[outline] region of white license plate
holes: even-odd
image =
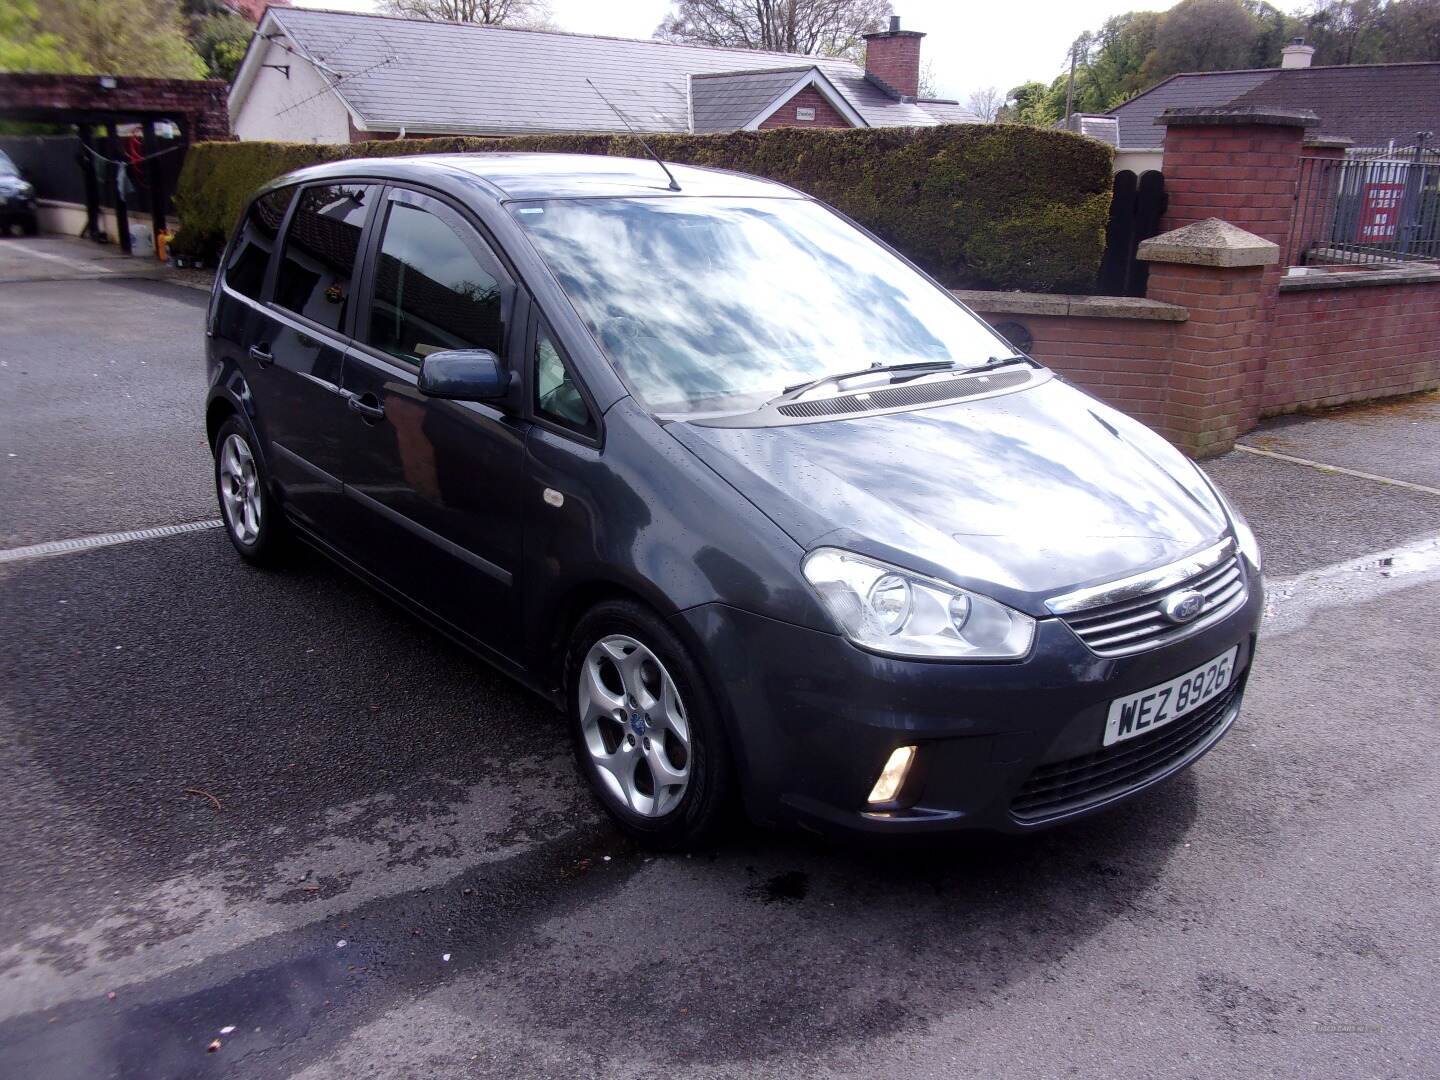
[[[1132,695],[1114,700],[1110,706],[1103,742],[1106,746],[1135,737],[1163,726],[1195,710],[1226,689],[1232,681],[1239,645],[1221,655],[1178,677]]]

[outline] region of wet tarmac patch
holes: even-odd
[[[764,903],[795,903],[805,899],[809,889],[809,875],[801,871],[790,871],[775,875],[751,889],[751,894]]]

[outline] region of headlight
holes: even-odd
[[[1234,506],[1215,483],[1211,483],[1211,488],[1221,503],[1230,521],[1239,549],[1258,574],[1262,568],[1262,557],[1257,538],[1245,518]]]
[[[1035,620],[992,599],[849,552],[831,548],[817,548],[804,559],[803,570],[848,639],[868,649],[885,654],[917,658],[1016,659],[1028,654],[1034,635]]]

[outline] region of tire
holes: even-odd
[[[38,234],[38,220],[36,216],[32,215],[22,220],[21,225],[23,236],[32,237]]]
[[[578,767],[599,802],[624,832],[649,848],[683,850],[703,846],[730,813],[734,771],[719,714],[695,663],[672,631],[647,608],[630,600],[601,602],[581,619],[572,636],[565,660],[567,705]],[[683,784],[664,781],[683,774]]]
[[[213,448],[215,485],[223,524],[230,541],[242,558],[256,565],[271,566],[282,562],[288,545],[289,535],[284,516],[271,491],[263,463],[255,449],[254,438],[248,426],[237,416],[232,415],[218,429]]]

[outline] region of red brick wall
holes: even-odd
[[[1440,282],[1296,290],[1281,289],[1269,345],[1261,411],[1270,414],[1419,391],[1440,385]]]
[[[774,113],[759,125],[761,130],[784,127],[848,128],[852,125],[815,87],[807,86],[798,92]],[[796,113],[797,107],[810,107],[815,109],[815,119],[811,121],[797,120]]]
[[[1018,321],[1033,334],[1033,354],[1092,393],[1158,429],[1188,453],[1200,457],[1225,451],[1263,415],[1420,391],[1440,386],[1440,281],[1403,281],[1354,270],[1322,283],[1313,277],[1283,280],[1284,265],[1213,266],[1155,260],[1150,265],[1146,298],[1186,309],[1188,319],[1175,323],[1123,318],[989,314],[991,322]],[[1290,237],[1301,158],[1302,118],[1290,117],[1270,123],[1201,124],[1186,116],[1168,127],[1165,148],[1166,187],[1171,199],[1162,227],[1168,230],[1217,217],[1279,245],[1282,260]],[[987,309],[973,293],[966,298],[979,312]],[[1218,261],[1225,250],[1207,253]]]
[[[1031,355],[1096,397],[1173,438],[1177,433],[1172,430],[1164,403],[1176,332],[1186,324],[1157,320],[994,313],[976,310],[991,325],[1014,321],[1025,327],[1033,337]]]

